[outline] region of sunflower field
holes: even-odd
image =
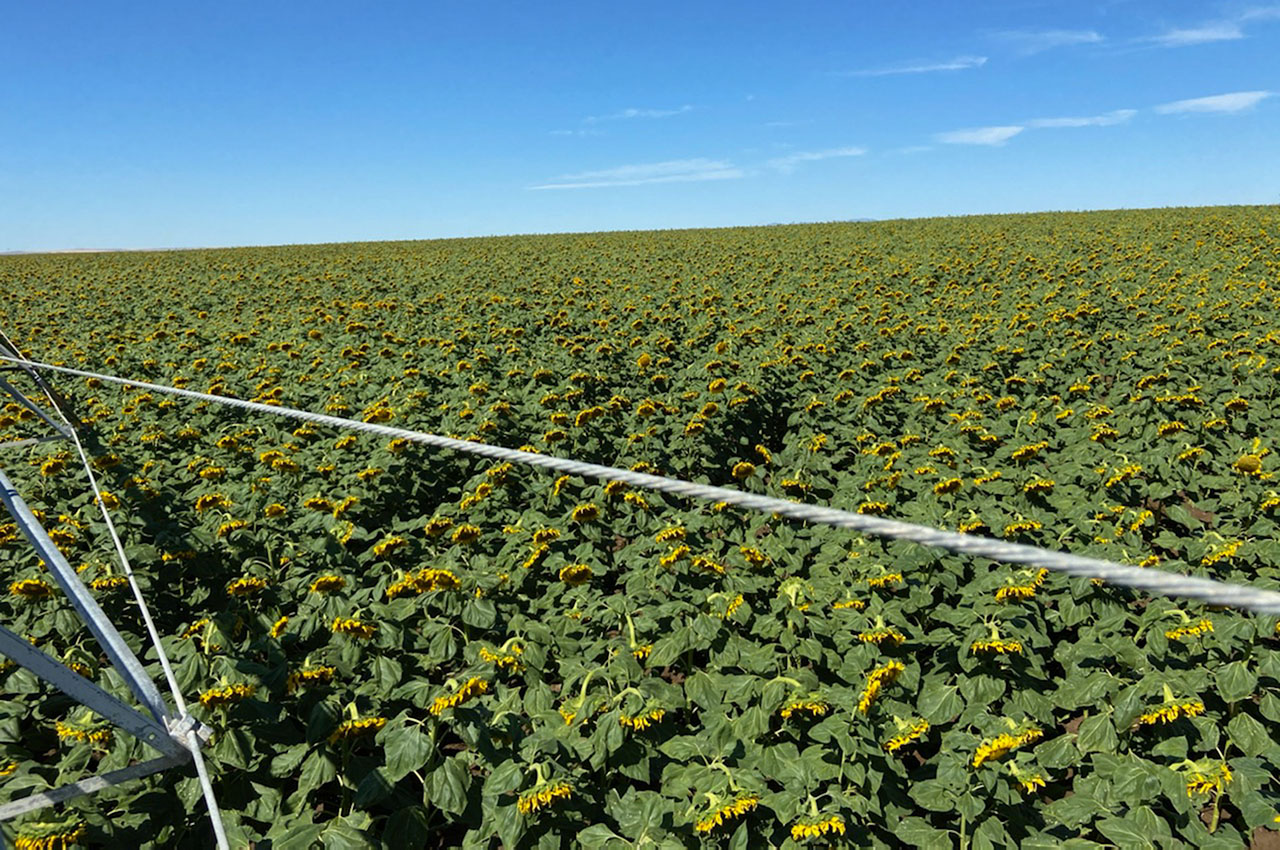
[[[652,493],[85,380],[50,376],[85,419],[83,434],[185,695],[216,735],[206,752],[233,846],[265,848],[1071,847],[1274,847],[1280,836],[1280,638],[1275,620]],[[194,251],[0,257],[0,325],[34,360],[720,485],[1176,572],[1280,588],[1280,207],[1239,207]],[[9,662],[0,662],[0,801],[148,759],[151,751]],[[55,442],[0,453],[0,463],[158,682],[162,675],[74,450]],[[5,828],[16,846],[200,847],[213,842],[196,778],[178,770],[35,814]],[[0,516],[0,621],[114,694],[127,692],[16,527]],[[0,442],[40,433],[26,411],[0,407]]]

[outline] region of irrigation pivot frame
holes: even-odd
[[[176,691],[178,710],[176,716],[128,645],[50,537],[0,465],[0,498],[16,525],[61,588],[145,713],[122,701],[0,624],[0,652],[75,700],[159,752],[158,757],[15,800],[0,806],[0,822],[5,820],[195,761],[209,807],[218,846],[227,847],[221,820],[199,750],[213,732],[188,713]],[[12,450],[55,440],[67,440],[81,449],[75,431],[81,424],[69,403],[35,369],[21,362],[21,355],[5,338],[0,344],[0,353],[10,357],[10,364],[0,368],[0,390],[52,429],[52,434],[0,444],[0,449]],[[31,379],[53,407],[60,422],[1,373],[21,374]]]

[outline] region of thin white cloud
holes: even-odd
[[[593,124],[608,121],[642,119],[653,119],[664,118],[686,113],[693,110],[692,106],[687,104],[675,109],[653,109],[627,108],[611,114],[600,116],[589,116],[584,119],[584,123]]]
[[[584,189],[646,185],[648,184],[736,179],[746,176],[746,172],[727,161],[702,158],[687,159],[619,166],[614,168],[563,175],[549,182],[528,187],[532,190]]]
[[[1197,27],[1172,29],[1149,40],[1162,47],[1181,47],[1216,42],[1242,39],[1246,36],[1239,24],[1231,21],[1225,21]]]
[[[800,152],[783,157],[773,159],[768,162],[768,166],[784,173],[790,173],[801,163],[817,161],[833,158],[852,157],[864,155],[868,151],[861,147],[843,147],[809,152]]]
[[[1249,109],[1275,93],[1268,91],[1245,91],[1177,101],[1155,107],[1156,112],[1162,114],[1207,113],[1234,113]]]
[[[1074,30],[1053,29],[1032,31],[1027,30],[995,32],[996,37],[1014,45],[1018,52],[1024,55],[1030,55],[1056,48],[1100,43],[1105,40],[1101,34],[1093,30]]]
[[[1128,122],[1138,111],[1131,109],[1121,109],[1095,116],[1050,118],[1038,119],[1027,122],[1027,126],[1033,128],[1069,128],[1099,126],[1111,126]]]
[[[1244,11],[1236,18],[1241,21],[1262,20],[1280,20],[1280,5],[1274,5],[1265,7],[1257,7]]]
[[[1209,21],[1199,26],[1171,29],[1161,34],[1139,40],[1159,47],[1174,48],[1242,39],[1248,36],[1243,25],[1259,21],[1280,20],[1280,4],[1246,9],[1232,16],[1214,21]]]
[[[581,137],[603,135],[603,131],[595,128],[580,128],[576,129],[559,129],[550,131],[550,135]]]
[[[843,72],[842,76],[866,76],[870,77],[906,74],[916,74],[964,70],[982,67],[988,61],[986,56],[966,56],[957,57],[951,61],[931,63],[921,63],[876,69],[871,69]]]
[[[935,138],[938,142],[946,144],[961,144],[995,146],[1002,146],[1009,140],[1024,131],[1025,127],[1018,125],[1007,125],[965,129],[937,134]]]

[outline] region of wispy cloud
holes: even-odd
[[[986,56],[966,56],[957,57],[951,61],[908,64],[890,67],[842,72],[841,76],[862,76],[869,77],[908,74],[915,74],[956,71],[982,67],[988,61]]]
[[[727,161],[702,158],[694,158],[651,163],[623,165],[614,168],[563,175],[543,184],[527,187],[532,190],[582,189],[633,186],[662,183],[685,182],[736,179],[746,176],[746,172]]]
[[[1255,22],[1273,20],[1280,20],[1280,5],[1267,6],[1250,8],[1229,17],[1207,22],[1199,26],[1169,29],[1163,33],[1139,40],[1159,47],[1174,48],[1242,39],[1248,37],[1244,25]]]
[[[1138,111],[1131,109],[1120,109],[1099,115],[1080,117],[1065,117],[1037,119],[1027,122],[1027,127],[1038,128],[1067,128],[1101,126],[1111,126],[1128,122]]]
[[[1275,93],[1268,91],[1245,91],[1177,101],[1155,107],[1155,112],[1163,114],[1202,113],[1234,113],[1249,109]]]
[[[1126,123],[1140,112],[1135,109],[1119,109],[1097,115],[1039,118],[1015,124],[964,129],[935,134],[935,141],[946,144],[1000,146],[1027,130],[1114,126]],[[1153,107],[1152,111],[1159,114],[1213,113],[1235,113],[1247,110],[1277,93],[1263,90],[1231,93],[1176,101]]]
[[[596,136],[603,135],[603,131],[596,128],[578,128],[576,129],[559,129],[550,131],[550,135],[561,136],[572,136],[577,137]]]
[[[1056,48],[1101,43],[1105,38],[1098,32],[1091,30],[1074,30],[1052,29],[1050,30],[1034,30],[1002,31],[994,34],[997,38],[1012,44],[1018,52],[1024,55],[1030,55]]]
[[[868,151],[861,147],[843,147],[809,152],[800,152],[769,160],[768,166],[784,173],[791,173],[799,164],[804,163],[834,158],[862,156]]]
[[[1019,125],[1006,125],[964,129],[937,134],[935,138],[938,142],[946,144],[959,144],[997,146],[1003,145],[1009,140],[1024,131],[1026,127]]]
[[[591,124],[610,121],[641,119],[656,119],[669,117],[686,113],[693,110],[692,105],[686,105],[673,109],[657,109],[627,108],[611,114],[599,116],[589,116],[584,119],[584,123]]]
[[[1255,7],[1247,10],[1238,15],[1237,19],[1241,21],[1266,20],[1280,20],[1280,5],[1273,5],[1265,7]]]
[[[1203,25],[1199,27],[1173,29],[1148,39],[1161,47],[1181,47],[1216,42],[1242,39],[1246,36],[1238,23],[1227,21]]]

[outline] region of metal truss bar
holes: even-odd
[[[58,435],[49,435],[42,437],[30,438],[2,443],[0,443],[0,449],[10,449],[34,445],[54,441],[60,441],[68,438],[60,434]]]
[[[0,652],[85,706],[166,755],[172,757],[184,756],[188,751],[181,743],[173,738],[166,727],[130,707],[102,689],[95,683],[71,670],[63,664],[32,645],[10,629],[0,626]]]
[[[3,378],[0,378],[0,389],[4,390],[20,404],[42,420],[64,437],[69,437],[70,433],[66,426],[53,420],[39,407],[27,398],[24,394]]]
[[[168,723],[170,715],[154,683],[147,675],[139,660],[110,621],[62,554],[52,542],[41,525],[2,470],[0,470],[0,498],[14,518],[18,527],[44,560],[61,588],[137,698],[161,724]]]
[[[91,777],[47,791],[36,793],[0,806],[0,822],[81,796],[93,793],[183,764],[189,754],[183,757],[167,756],[135,764],[122,769]]]

